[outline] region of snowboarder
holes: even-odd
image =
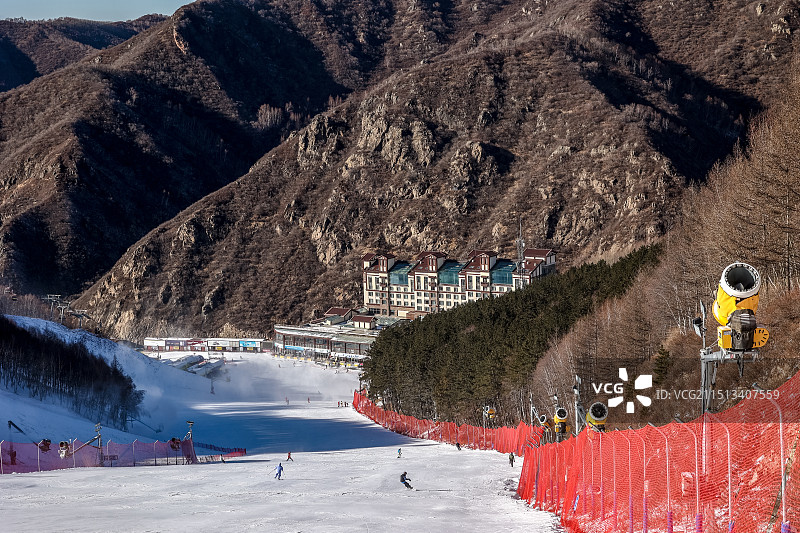
[[[292,461],[293,463],[293,460],[291,456],[291,452],[288,452],[287,457],[287,461]]]
[[[281,479],[281,475],[283,470],[281,463],[279,463],[279,464],[276,468],[276,473],[275,478],[279,480]]]
[[[403,485],[409,489],[413,489],[413,487],[407,482],[411,479],[407,476],[407,472],[404,471],[400,476],[400,480]]]
[[[398,453],[397,458],[401,458],[402,453],[401,448],[398,448]]]
[[[514,461],[515,457],[513,452],[509,454],[509,462],[511,467],[515,466],[514,465]]]
[[[460,452],[461,448],[460,444],[458,441],[456,444],[457,451],[458,449]]]

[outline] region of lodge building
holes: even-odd
[[[497,252],[486,250],[472,250],[465,261],[448,259],[447,254],[437,251],[420,252],[414,261],[398,261],[393,254],[365,254],[362,258],[362,273],[363,304],[371,314],[413,319],[434,312],[451,309],[457,305],[503,294],[526,286],[536,279],[556,272],[556,256],[552,249],[525,249],[519,261],[499,258]]]

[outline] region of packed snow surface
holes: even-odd
[[[452,446],[403,437],[383,429],[339,402],[351,403],[359,374],[260,354],[227,354],[227,378],[213,381],[174,368],[109,341],[43,321],[14,317],[18,323],[34,329],[48,329],[72,342],[86,342],[96,354],[117,362],[146,393],[143,416],[129,428],[134,434],[103,427],[103,439],[118,442],[149,442],[184,436],[191,419],[195,442],[247,449],[247,456],[211,464],[124,468],[86,468],[0,476],[0,532],[107,532],[111,531],[160,532],[174,531],[353,532],[559,532],[554,516],[529,508],[514,495],[523,461],[510,466],[506,455],[488,451],[458,450]],[[94,421],[79,418],[67,410],[0,389],[0,411],[33,438],[89,440],[94,434]],[[26,442],[24,435],[0,425],[0,440]],[[415,490],[405,489],[398,478],[406,471]],[[275,478],[277,464],[284,466],[282,479]],[[198,455],[215,453],[198,447]]]

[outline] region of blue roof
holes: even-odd
[[[467,263],[465,262],[460,262],[453,260],[446,260],[442,266],[438,271],[438,283],[443,284],[458,285],[459,282],[458,275],[461,270]]]
[[[516,266],[515,262],[507,259],[498,259],[490,272],[490,279],[492,284],[505,284],[509,285],[513,284],[513,280],[512,273],[516,270]]]
[[[397,261],[389,272],[389,280],[390,284],[401,285],[408,285],[408,272],[413,268],[414,264],[406,261]]]

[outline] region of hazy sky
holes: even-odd
[[[170,15],[181,6],[189,3],[193,0],[42,0],[0,0],[0,19],[23,17],[29,20],[51,19],[62,17],[71,17],[85,19],[111,21],[121,21],[134,19],[146,14],[156,13]]]

